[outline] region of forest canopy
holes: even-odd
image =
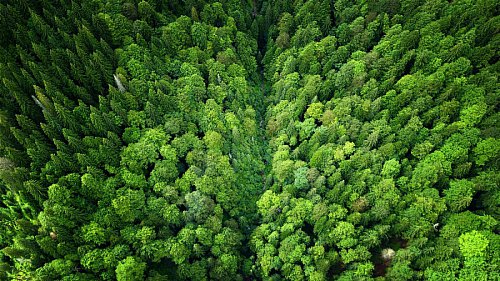
[[[500,280],[500,111],[500,2],[493,0],[362,0],[269,0],[265,1],[123,0],[49,1],[7,0],[0,5],[0,280],[150,280],[479,280]]]

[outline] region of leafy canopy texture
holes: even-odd
[[[312,0],[218,1],[171,0],[49,1],[5,0],[0,5],[0,280],[295,280],[500,280],[500,138],[499,121],[500,81],[500,1],[491,0],[465,1],[422,0],[345,1]]]

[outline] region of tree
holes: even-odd
[[[456,212],[466,209],[471,202],[473,198],[474,192],[474,183],[466,180],[460,180],[456,181],[450,181],[450,188],[444,191],[445,195],[445,200],[451,211]]]
[[[210,1],[180,0],[118,1],[22,1],[0,2],[0,94],[0,279],[22,280],[360,280],[381,279],[408,280],[497,280],[499,259],[498,221],[500,202],[498,163],[498,49],[500,45],[498,5],[494,0],[470,1],[360,1],[330,0]]]
[[[412,188],[420,189],[424,188],[429,187],[436,183],[443,177],[451,173],[451,163],[446,160],[444,154],[439,151],[431,153],[427,156],[418,164],[413,173],[411,181]]]
[[[215,206],[214,202],[207,196],[198,191],[193,191],[195,192],[190,193],[185,196],[186,204],[188,209],[186,212],[186,218],[200,224],[206,220],[212,213]]]
[[[143,216],[143,209],[145,205],[145,195],[143,190],[134,190],[127,188],[123,188],[118,190],[116,199],[113,198],[112,205],[117,215],[119,215],[124,221],[129,222],[133,222]]]
[[[460,272],[460,276],[459,276],[461,280],[471,280],[477,278],[484,280],[487,280],[489,275],[493,278],[493,275],[488,274],[485,264],[486,252],[489,242],[482,234],[476,231],[472,231],[464,234],[460,236],[459,240],[460,246],[460,253],[465,257],[464,264],[464,268]]]
[[[485,165],[490,159],[492,160],[496,158],[500,152],[499,147],[500,147],[499,142],[497,139],[492,138],[488,138],[488,139],[483,140],[477,144],[477,146],[473,149],[476,156],[476,164],[479,165]]]
[[[144,276],[144,272],[146,268],[146,264],[137,260],[137,258],[130,256],[121,261],[116,268],[116,276],[117,280],[124,281],[143,280]]]

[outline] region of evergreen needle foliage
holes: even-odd
[[[493,0],[382,0],[315,0],[219,1],[171,0],[48,1],[5,0],[0,5],[0,280],[315,280],[500,280],[500,119],[500,2]]]

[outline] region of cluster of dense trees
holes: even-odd
[[[499,82],[499,4],[494,1],[479,1],[472,5],[463,1],[357,1],[356,5],[349,1],[297,1],[293,4],[278,0],[282,5],[269,4],[270,17],[279,15],[279,20],[270,28],[264,66],[271,91],[268,96],[267,129],[272,157],[272,170],[268,176],[271,186],[257,201],[262,222],[252,234],[251,247],[257,255],[256,264],[263,278],[297,280],[366,280],[379,275],[391,280],[427,279],[432,280],[497,280],[500,276],[500,260],[498,226],[500,199],[498,168],[500,147],[498,125]],[[392,253],[382,258],[383,249]]]
[[[20,278],[27,276],[42,280],[93,280],[97,279],[140,280],[144,278],[206,279],[235,280],[242,278],[247,240],[258,219],[256,203],[261,193],[264,154],[257,110],[263,110],[263,96],[255,80],[257,43],[253,36],[239,30],[249,30],[249,13],[233,3],[177,4],[162,6],[161,1],[111,1],[104,3],[89,1],[64,3],[62,8],[47,0],[35,7],[22,0],[0,6],[5,17],[2,23],[3,38],[1,53],[2,131],[1,138],[2,220],[1,233],[3,277]]]
[[[497,280],[500,276],[500,177],[499,84],[500,4],[495,0],[466,1],[425,1],[403,0],[367,1],[285,0],[253,1],[159,1],[155,0],[69,1],[37,1],[19,0],[0,3],[0,256],[0,279],[31,280],[406,280]]]

